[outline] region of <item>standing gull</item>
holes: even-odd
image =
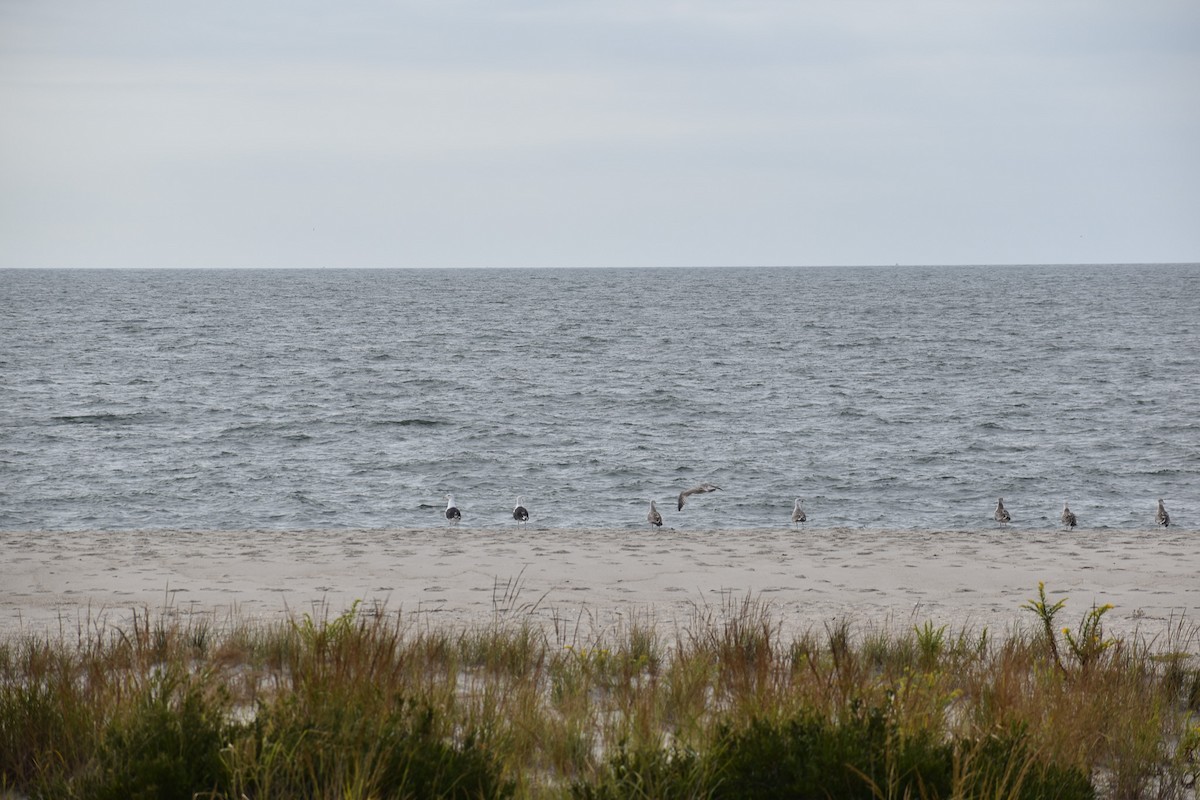
[[[994,519],[1003,525],[1011,521],[1011,517],[1009,513],[1005,508],[1003,504],[1003,499],[1001,496],[998,500],[994,515]]]
[[[454,498],[452,494],[446,494],[447,506],[444,513],[449,525],[457,524],[461,519],[461,514],[455,503]]]
[[[720,490],[720,487],[714,485],[709,483],[705,483],[682,492],[678,496],[678,501],[677,510],[682,510],[684,506],[687,497],[696,494],[708,493],[713,491]]]
[[[653,499],[650,504],[650,509],[647,515],[647,519],[649,523],[656,527],[661,527],[663,523],[662,516],[657,510]]]
[[[529,513],[522,503],[522,496],[517,496],[516,503],[512,513],[513,519],[519,523],[527,523],[529,517]]]
[[[1077,524],[1077,519],[1075,514],[1070,510],[1066,501],[1064,501],[1064,507],[1061,516],[1061,522],[1069,529],[1074,529]]]
[[[1170,516],[1165,508],[1163,499],[1159,498],[1158,501],[1158,505],[1155,520],[1157,524],[1167,528],[1170,523]]]
[[[791,515],[791,521],[795,524],[806,522],[806,515],[802,506],[802,498],[796,498],[794,508]]]

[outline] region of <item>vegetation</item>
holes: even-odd
[[[585,800],[628,798],[1193,798],[1200,761],[1200,680],[1196,628],[1178,622],[1165,642],[1108,637],[1104,630],[1105,607],[1088,610],[1075,628],[1060,626],[1064,603],[1047,601],[1044,586],[1026,605],[1034,625],[999,635],[926,623],[901,632],[834,621],[788,638],[770,605],[749,597],[698,610],[691,622],[668,632],[647,617],[587,639],[561,625],[543,628],[509,585],[493,622],[468,628],[436,627],[376,608],[281,623],[182,617],[172,609],[136,612],[128,626],[88,625],[65,637],[16,636],[0,643],[0,794],[36,798],[574,798]]]

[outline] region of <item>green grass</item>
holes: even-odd
[[[1075,627],[1061,625],[1064,604],[1047,604],[1043,587],[1028,605],[1030,627],[999,636],[928,621],[901,631],[838,619],[791,637],[773,607],[750,596],[695,610],[692,620],[668,630],[647,613],[588,637],[581,620],[543,625],[512,583],[497,588],[499,612],[487,623],[466,627],[440,626],[378,608],[271,623],[241,619],[182,618],[171,610],[138,612],[124,627],[91,623],[67,637],[14,636],[0,642],[0,796],[91,798],[614,798],[1190,798],[1200,760],[1200,677],[1196,628],[1179,620],[1162,640],[1111,637],[1103,630],[1105,607],[1086,610]]]

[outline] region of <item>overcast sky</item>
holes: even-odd
[[[954,264],[1200,261],[1200,3],[1195,0],[983,0],[979,2],[807,2],[618,0],[533,2],[408,2],[0,0],[0,266],[203,266],[344,267]]]

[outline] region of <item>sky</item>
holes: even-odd
[[[1200,4],[1193,0],[979,0],[975,2],[557,0],[553,2],[222,0],[180,4],[158,0],[0,0],[0,267],[539,267],[1200,262]]]

